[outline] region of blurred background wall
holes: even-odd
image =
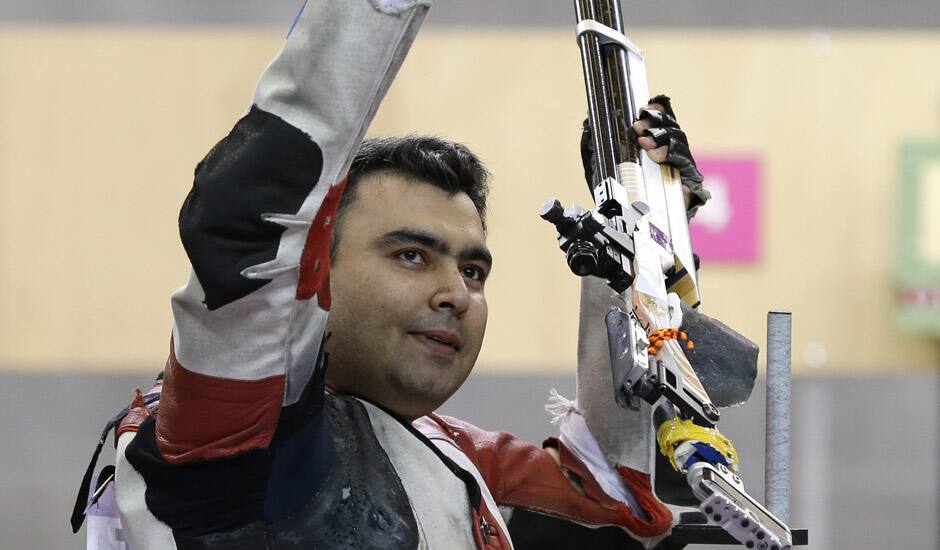
[[[901,205],[905,148],[940,141],[940,6],[930,1],[907,2],[901,10],[876,2],[689,2],[625,3],[628,35],[647,51],[652,89],[669,93],[697,157],[713,163],[744,158],[756,166],[749,200],[751,253],[734,258],[702,256],[702,310],[762,344],[767,310],[784,309],[794,313],[794,524],[810,527],[813,548],[936,548],[938,339],[931,322],[898,324],[908,291],[933,293],[940,278],[905,278],[903,243],[915,238],[929,251],[940,239],[940,224],[930,223],[940,206],[926,190],[940,188],[940,170],[908,173],[914,206]],[[0,430],[5,450],[0,461],[0,548],[80,548],[84,540],[67,536],[67,511],[100,426],[163,366],[169,338],[168,296],[189,274],[177,237],[176,214],[198,161],[247,108],[254,81],[279,48],[298,2],[75,2],[7,0],[0,8]],[[537,218],[537,207],[549,195],[587,205],[577,144],[585,108],[570,2],[439,0],[374,123],[371,134],[434,133],[464,142],[480,154],[493,172],[489,242],[497,261],[487,288],[492,315],[476,374],[448,408],[488,428],[509,428],[536,440],[552,432],[540,407],[552,385],[573,394],[578,282],[566,269],[551,227]],[[745,449],[745,482],[761,489],[761,389],[752,403],[728,413],[724,431]],[[906,216],[924,221],[904,230]],[[927,299],[927,318],[940,319]]]

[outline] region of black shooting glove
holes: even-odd
[[[649,127],[641,134],[655,140],[655,148],[668,146],[665,162],[679,171],[682,185],[688,189],[690,198],[686,214],[690,219],[699,208],[710,198],[710,194],[702,186],[703,177],[697,168],[689,147],[687,136],[679,126],[671,106],[670,98],[664,95],[658,95],[650,100],[649,104],[658,104],[664,106],[664,111],[645,109],[641,111],[639,120],[648,122]],[[581,149],[582,162],[589,188],[593,186],[594,162],[594,147],[587,119],[582,124]],[[639,138],[632,127],[629,132],[634,139]]]
[[[690,199],[687,209],[687,215],[690,219],[695,213],[712,195],[702,187],[703,176],[697,168],[694,158],[691,153],[687,136],[681,129],[675,117],[670,98],[664,95],[658,95],[649,100],[649,105],[658,104],[663,107],[663,111],[646,108],[640,111],[639,121],[648,121],[650,127],[645,129],[642,135],[654,139],[656,147],[668,146],[665,162],[678,170],[682,185],[689,190]]]

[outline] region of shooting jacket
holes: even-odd
[[[117,502],[126,541],[133,549],[214,549],[399,548],[497,549],[520,548],[642,548],[641,543],[665,534],[673,523],[671,514],[652,494],[648,475],[620,467],[618,472],[643,509],[637,512],[606,495],[584,463],[554,437],[543,443],[558,450],[562,467],[541,447],[502,432],[487,432],[458,419],[431,414],[408,424],[372,404],[356,398],[322,393],[321,382],[300,403],[310,407],[309,396],[320,395],[319,414],[284,411],[284,423],[267,449],[178,466],[170,465],[158,452],[155,430],[160,410],[161,380],[148,393],[148,406],[139,395],[117,430]],[[269,517],[273,508],[292,500],[297,504],[280,518]],[[298,429],[298,417],[315,428]],[[256,488],[258,478],[265,479],[263,491]]]
[[[247,113],[196,167],[194,185],[180,212],[180,235],[193,269],[187,284],[172,296],[174,324],[164,380],[153,389],[160,401],[136,401],[118,430],[115,493],[125,539],[132,550],[359,548],[511,548],[512,524],[527,541],[552,535],[552,547],[562,547],[562,536],[539,522],[550,517],[621,542],[664,534],[671,525],[671,514],[652,495],[647,474],[623,469],[620,474],[645,510],[635,513],[600,490],[585,467],[556,440],[564,472],[544,449],[502,433],[486,432],[461,421],[432,415],[407,423],[360,399],[324,393],[321,345],[329,308],[329,241],[345,174],[375,111],[408,50],[429,5],[429,0],[322,0],[304,5],[281,51],[261,77]],[[614,532],[583,527],[613,526]]]

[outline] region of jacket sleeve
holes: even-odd
[[[554,548],[559,539],[552,541],[551,536],[579,532],[576,539],[600,527],[611,526],[629,534],[628,539],[617,535],[608,535],[614,540],[648,541],[665,535],[672,528],[673,514],[653,494],[649,475],[624,467],[617,467],[616,472],[635,496],[640,511],[608,496],[582,461],[564,444],[556,438],[550,438],[541,446],[522,440],[507,432],[489,432],[455,418],[433,415],[428,417],[443,428],[442,433],[449,434],[479,470],[497,505],[515,509],[508,523],[512,538],[519,549],[518,541],[539,541]],[[547,446],[556,449],[560,458],[557,462],[546,450]],[[581,532],[575,526],[587,526],[588,530]],[[519,510],[526,511],[517,518],[513,519]],[[419,429],[428,432],[426,426],[419,425]]]
[[[194,184],[179,214],[180,236],[193,269],[187,284],[172,295],[173,335],[155,437],[162,458],[171,463],[229,456],[241,451],[265,447],[270,443],[282,408],[297,402],[313,374],[329,309],[329,244],[334,216],[348,166],[380,102],[404,58],[425,15],[430,0],[318,0],[304,5],[283,48],[260,78],[249,111],[197,166]]]

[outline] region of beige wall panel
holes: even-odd
[[[188,268],[176,235],[176,212],[191,183],[193,166],[248,105],[254,79],[277,50],[278,41],[271,32],[69,28],[9,29],[0,34],[0,241],[0,357],[6,365],[118,369],[135,368],[159,369],[165,359],[170,329],[169,294],[186,280]]]
[[[170,322],[167,296],[187,277],[188,269],[176,236],[175,213],[191,183],[192,167],[245,109],[256,77],[281,45],[281,29],[0,28],[0,368],[158,369],[165,357]],[[898,139],[937,134],[940,72],[927,70],[940,52],[940,34],[763,32],[734,30],[698,33],[685,30],[635,33],[632,37],[648,51],[653,89],[670,92],[698,153],[751,152],[764,157],[763,260],[750,266],[705,266],[702,275],[704,309],[762,344],[766,310],[778,307],[794,311],[794,361],[799,369],[807,345],[819,343],[827,350],[829,369],[863,372],[881,369],[928,368],[939,363],[937,342],[904,336],[894,331],[892,270]],[[494,175],[489,228],[496,266],[488,287],[492,316],[479,368],[495,372],[563,369],[574,363],[578,283],[565,267],[550,226],[537,218],[536,208],[547,195],[587,205],[577,146],[584,104],[577,49],[569,31],[427,31],[418,40],[373,127],[373,134],[436,133],[468,143],[487,161]]]

